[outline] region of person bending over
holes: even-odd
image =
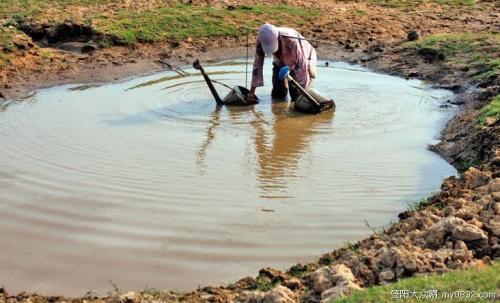
[[[284,27],[277,27],[271,24],[266,23],[260,27],[256,42],[256,49],[252,77],[251,88],[248,97],[248,103],[255,103],[255,94],[256,88],[264,85],[263,76],[263,67],[265,55],[273,55],[273,73],[272,80],[273,88],[271,94],[273,98],[286,98],[289,89],[291,100],[295,101],[298,96],[298,92],[291,86],[288,90],[283,81],[278,80],[278,75],[281,68],[286,65],[290,67],[290,75],[304,88],[309,88],[316,76],[316,70],[317,54],[313,47],[300,33],[293,29]]]

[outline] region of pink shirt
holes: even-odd
[[[316,75],[316,69],[317,55],[315,50],[309,42],[303,38],[303,36],[295,30],[290,28],[279,27],[279,37],[278,37],[281,49],[281,54],[279,58],[273,55],[273,63],[280,65],[288,65],[293,72],[292,75],[297,82],[304,87],[309,87]],[[264,85],[263,78],[263,67],[265,55],[262,49],[260,41],[257,38],[256,51],[253,67],[252,82],[252,87],[259,87]]]

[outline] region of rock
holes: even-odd
[[[494,201],[499,202],[500,202],[500,192],[495,192],[497,193],[493,193],[492,196]]]
[[[288,280],[283,284],[286,286],[286,287],[292,290],[300,289],[303,286],[301,280],[297,278],[292,278]]]
[[[457,250],[467,250],[467,246],[466,246],[465,242],[464,242],[460,240],[456,242],[455,241],[454,249]]]
[[[86,44],[81,48],[81,52],[84,53],[90,53],[95,51],[99,48],[98,47],[95,43],[89,42],[88,43],[84,43]]]
[[[312,290],[317,293],[321,293],[326,290],[334,286],[331,275],[330,268],[326,267],[322,267],[313,272],[311,276],[312,286]]]
[[[427,242],[427,246],[433,247],[437,247],[443,245],[446,235],[451,235],[454,240],[461,240],[467,242],[479,240],[484,240],[488,238],[485,232],[476,226],[470,224],[459,218],[450,216],[445,218],[441,221],[433,225],[425,232],[424,237],[425,241]]]
[[[408,41],[413,41],[418,40],[420,36],[418,32],[413,30],[407,33],[407,37]]]
[[[434,224],[425,232],[423,236],[427,246],[432,247],[437,247],[441,246],[444,242],[446,233],[445,226],[443,221]]]
[[[350,268],[342,264],[338,264],[332,267],[326,266],[318,269],[310,275],[310,280],[312,285],[312,289],[314,292],[319,294],[328,289],[334,287],[337,283],[345,281],[349,281],[354,282],[355,278]]]
[[[395,278],[395,274],[391,269],[387,268],[380,272],[379,275],[379,280],[382,282],[390,281],[394,279]]]
[[[0,287],[0,297],[8,298],[9,296],[5,288],[4,287]]]
[[[336,265],[331,268],[332,272],[332,277],[337,281],[355,281],[355,278],[350,268],[342,264],[337,264],[339,265]]]
[[[496,202],[495,204],[494,202],[493,209],[495,210],[495,214],[498,215],[500,215],[500,202]]]
[[[463,177],[469,187],[474,188],[488,184],[489,176],[478,169],[474,167],[470,167],[465,173],[464,171]]]
[[[494,236],[499,237],[500,237],[500,215],[499,217],[498,215],[493,218],[489,220],[487,226],[488,228]]]
[[[289,289],[283,286],[279,285],[270,291],[266,294],[263,300],[263,303],[294,303],[298,302],[297,299],[296,295]]]
[[[246,303],[262,303],[266,294],[264,292],[260,291],[242,291],[237,299],[237,302]]]
[[[281,282],[285,281],[287,277],[279,270],[268,267],[266,268],[264,268],[259,271],[259,276],[263,277],[267,277],[273,283]]]
[[[255,279],[252,277],[248,276],[239,280],[233,284],[229,285],[228,288],[229,289],[233,290],[237,289],[242,290],[250,290],[255,284]]]
[[[461,219],[453,218],[457,220],[451,220],[447,222],[448,226],[444,227],[451,231],[452,237],[457,240],[461,240],[465,242],[472,241],[480,240],[484,240],[488,238],[485,232],[477,227],[473,225],[467,223]]]
[[[417,271],[417,264],[416,260],[412,259],[408,259],[403,263],[403,267],[408,271],[410,272],[414,272]]]
[[[500,178],[494,178],[487,186],[487,191],[490,193],[500,193]]]
[[[443,212],[445,216],[453,216],[454,212],[454,211],[453,207],[449,206],[448,206],[444,208]]]
[[[354,290],[360,290],[361,288],[360,286],[355,283],[351,281],[343,281],[336,286],[328,289],[321,293],[321,303],[326,303],[333,302],[334,300],[342,298],[347,296]]]
[[[488,126],[490,126],[496,123],[497,122],[497,118],[493,117],[487,117],[485,121],[485,124]]]
[[[123,303],[137,303],[141,302],[141,298],[140,294],[136,292],[131,291],[129,292],[128,292],[119,296],[118,298],[118,302]]]
[[[386,267],[392,267],[395,263],[395,259],[392,253],[389,249],[385,248],[383,248],[378,251],[378,252],[380,256],[380,263]]]

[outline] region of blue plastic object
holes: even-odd
[[[281,68],[279,71],[278,77],[280,81],[284,80],[288,75],[290,73],[290,69],[289,66],[286,65],[282,67]]]

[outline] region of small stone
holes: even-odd
[[[312,286],[313,291],[319,294],[326,290],[335,286],[338,282],[343,281],[355,281],[355,278],[350,269],[346,266],[342,264],[338,264],[332,267],[328,267],[326,266],[318,269],[311,274],[310,278]]]
[[[468,186],[472,188],[478,187],[481,186],[486,185],[488,182],[489,176],[484,173],[478,169],[474,167],[470,167],[466,172],[464,172],[463,176]]]
[[[485,124],[488,126],[490,126],[496,123],[497,122],[497,118],[493,117],[487,117],[485,120]]]
[[[289,289],[283,286],[279,285],[270,291],[266,294],[263,300],[263,303],[296,303],[297,301],[296,295]]]
[[[488,221],[488,225],[487,226],[488,228],[494,236],[499,237],[500,237],[500,216],[496,215],[498,216],[496,216]]]
[[[455,218],[456,220],[448,222],[448,229],[451,230],[452,237],[455,239],[465,241],[465,242],[479,240],[484,240],[488,238],[485,232],[473,225],[467,223],[461,219]]]
[[[379,250],[380,258],[380,262],[386,267],[391,267],[394,265],[395,261],[395,259],[391,251],[385,247]]]
[[[458,240],[460,241],[456,241],[454,246],[455,250],[467,250],[467,246],[464,241]]]
[[[339,299],[347,296],[354,290],[360,290],[361,288],[360,286],[355,283],[351,281],[342,281],[342,282],[335,286],[326,290],[322,293],[321,294],[321,303],[326,303],[333,302],[337,299]]]
[[[379,280],[382,282],[389,281],[395,278],[395,273],[390,269],[387,268],[380,272],[379,276]]]
[[[446,206],[448,207],[445,207],[443,211],[444,215],[448,217],[448,216],[452,216],[454,213],[454,209],[450,206]]]
[[[493,209],[495,210],[496,215],[500,215],[500,202],[495,202],[497,203],[494,203]]]
[[[266,267],[268,268],[264,268],[259,271],[259,276],[264,277],[266,277],[270,279],[272,283],[281,282],[285,281],[286,280],[286,276],[280,270],[274,269],[270,267]]]
[[[445,226],[443,221],[433,224],[424,234],[424,238],[428,246],[434,247],[441,246],[444,242],[444,238],[446,234]]]
[[[407,37],[408,41],[413,41],[418,40],[420,36],[418,32],[413,30],[407,33]]]
[[[3,296],[4,298],[8,298],[9,296],[5,288],[4,287],[0,287],[0,297]]]
[[[334,279],[334,281],[355,281],[355,278],[350,268],[342,264],[337,264],[331,268],[332,270],[332,276]]]
[[[334,286],[334,284],[331,277],[330,269],[327,267],[322,267],[313,272],[311,276],[312,286],[313,291],[316,293],[321,293],[327,289],[328,289]]]
[[[119,296],[118,301],[121,303],[138,303],[141,301],[141,297],[139,293],[131,291]]]
[[[417,269],[417,264],[416,260],[412,259],[408,259],[403,265],[404,268],[410,272],[415,272]]]
[[[237,302],[244,303],[262,303],[266,294],[264,292],[260,291],[244,291],[242,292],[241,292],[237,300]]]
[[[291,278],[285,282],[285,286],[290,289],[293,290],[300,289],[302,286],[302,282],[297,278]]]
[[[234,289],[238,289],[243,290],[241,289],[247,290],[251,289],[255,283],[255,279],[252,277],[248,276],[239,280],[233,284],[229,285],[228,288],[233,290]]]
[[[495,192],[497,193],[493,193],[492,196],[494,201],[499,202],[500,202],[500,192]]]
[[[95,43],[90,42],[88,43],[87,43],[81,48],[81,52],[84,53],[90,53],[95,51],[99,48],[98,47]]]
[[[490,182],[487,187],[488,192],[491,193],[500,193],[500,178],[496,178]]]

